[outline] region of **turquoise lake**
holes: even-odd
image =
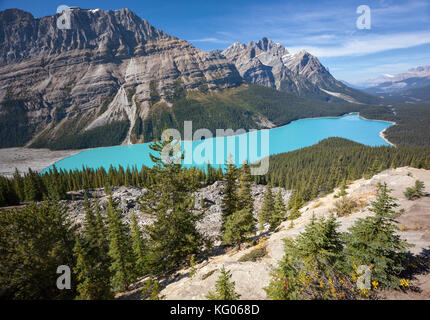
[[[363,119],[356,113],[340,117],[303,119],[292,122],[284,126],[266,130],[260,130],[232,136],[211,138],[207,136],[204,140],[192,141],[182,141],[181,146],[185,153],[184,165],[188,167],[193,166],[203,167],[208,162],[217,167],[221,164],[223,168],[229,154],[234,156],[234,162],[239,166],[247,159],[252,163],[266,156],[291,151],[313,145],[326,138],[333,137],[340,137],[352,140],[370,146],[390,145],[378,135],[383,130],[391,126],[391,123],[380,121]],[[86,150],[74,155],[58,161],[55,165],[58,169],[71,170],[84,167],[96,168],[103,167],[107,170],[111,166],[135,167],[139,168],[143,165],[153,167],[149,155],[149,143],[125,146],[104,147]]]

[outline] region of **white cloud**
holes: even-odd
[[[430,32],[410,32],[408,33],[404,33],[381,35],[369,36],[365,38],[344,40],[344,42],[334,46],[308,46],[306,45],[288,48],[290,52],[297,52],[303,49],[305,49],[318,57],[358,56],[365,55],[389,50],[396,49],[407,48],[430,43]]]
[[[214,43],[218,43],[223,44],[231,42],[229,41],[216,38],[203,38],[199,39],[187,40],[190,42],[199,42]]]

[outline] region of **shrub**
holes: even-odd
[[[151,278],[147,280],[146,280],[143,286],[142,293],[141,291],[142,296],[147,298],[147,300],[159,300],[160,287],[159,286],[159,281]]]
[[[222,238],[223,244],[228,245],[237,244],[239,245],[245,241],[247,237],[251,236],[255,231],[255,223],[254,218],[251,212],[247,209],[243,209],[235,212],[230,216],[228,217],[226,222],[225,227],[224,233]]]
[[[231,281],[231,272],[223,267],[220,269],[221,274],[216,283],[215,292],[208,292],[206,297],[210,300],[236,300],[241,296],[235,292],[235,283]]]
[[[404,194],[408,200],[414,200],[422,197],[425,195],[424,190],[425,187],[423,182],[419,180],[416,180],[415,183],[414,187],[409,187],[405,190]]]
[[[342,197],[341,199],[337,200],[334,204],[335,208],[333,209],[333,213],[340,217],[348,215],[356,211],[358,207],[358,203],[354,200],[349,197]]]
[[[356,266],[365,265],[370,267],[372,271],[372,279],[378,282],[382,287],[399,288],[400,282],[399,274],[405,269],[406,258],[406,254],[411,245],[402,239],[398,234],[399,229],[396,219],[400,214],[394,210],[398,205],[395,198],[389,195],[390,191],[385,184],[378,186],[378,194],[376,200],[371,203],[370,211],[375,212],[374,216],[358,219],[354,225],[349,229],[349,233],[345,235],[346,246],[344,251],[347,256],[348,266]]]
[[[297,236],[295,240],[289,239],[284,239],[284,247],[285,253],[277,268],[272,273],[272,278],[268,286],[264,289],[269,299],[280,300],[313,299],[355,299],[359,297],[348,274],[343,274],[342,267],[344,263],[343,246],[341,235],[338,231],[339,224],[333,215],[326,220],[323,218],[318,220],[313,217],[310,223],[306,226],[304,231]]]
[[[250,261],[255,262],[258,260],[262,259],[267,253],[266,247],[260,247],[262,248],[258,248],[254,249],[248,253],[243,255],[243,256],[238,259],[238,262],[246,262]]]

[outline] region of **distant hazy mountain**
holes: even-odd
[[[247,81],[253,83],[262,85],[284,91],[304,97],[328,101],[340,101],[373,103],[377,101],[359,91],[350,88],[333,77],[325,66],[324,67],[316,57],[304,50],[292,55],[284,46],[265,37],[257,42],[251,41],[247,45],[237,42],[222,51],[222,54],[234,63],[240,74]]]
[[[403,73],[395,74],[385,74],[373,79],[366,81],[361,84],[366,87],[365,91],[369,93],[376,94],[395,92],[411,89],[420,88],[430,85],[430,65],[426,66],[420,66],[416,68],[409,69],[409,70]]]
[[[354,84],[353,84],[344,80],[338,80],[340,81],[347,86],[351,88],[357,89],[359,90],[367,88],[360,85]]]

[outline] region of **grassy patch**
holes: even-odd
[[[212,270],[202,276],[201,279],[204,280],[211,276],[213,274],[217,271],[217,269],[213,269],[215,270]]]
[[[266,256],[267,253],[266,246],[265,246],[258,248],[254,249],[248,253],[243,255],[242,257],[238,259],[238,262],[246,262],[250,261],[255,262],[261,259]]]

